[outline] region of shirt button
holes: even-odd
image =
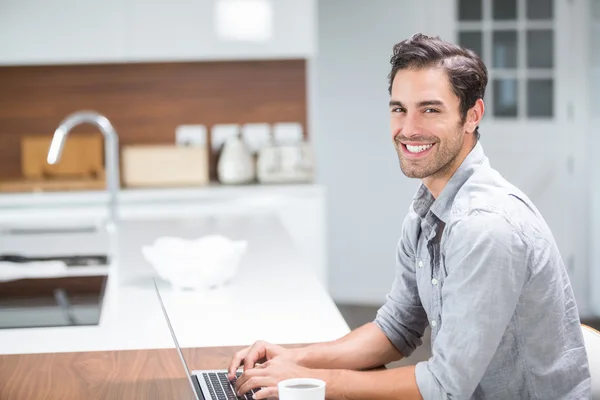
[[[436,327],[437,326],[437,322],[434,320],[431,321],[431,326],[434,327]]]
[[[422,268],[424,265],[423,261],[421,260],[420,259],[418,264],[419,268]]]
[[[435,278],[433,278],[431,282],[434,286],[438,284],[438,280]]]

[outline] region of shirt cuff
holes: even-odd
[[[446,399],[448,398],[447,394],[443,391],[438,381],[430,370],[428,361],[424,361],[416,364],[415,371],[416,382],[422,397],[425,400],[435,400]]]
[[[394,329],[392,324],[380,315],[375,318],[374,322],[381,330],[388,339],[394,346],[405,358],[410,356],[415,349],[411,348],[405,338],[401,335]]]

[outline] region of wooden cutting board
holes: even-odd
[[[47,164],[47,154],[53,135],[24,135],[21,140],[21,170],[23,179],[0,182],[0,192],[36,192],[57,191],[100,190],[106,188],[103,160],[103,138],[101,134],[84,134],[79,133],[70,135],[66,140],[60,161],[53,165]]]
[[[23,177],[27,180],[34,180],[39,181],[52,179],[85,180],[96,180],[103,176],[104,169],[103,162],[103,137],[99,134],[78,134],[69,135],[65,143],[60,161],[54,165],[48,164],[47,159],[48,150],[52,139],[52,135],[24,135],[21,140],[21,168]]]

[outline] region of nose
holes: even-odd
[[[400,130],[400,134],[405,137],[408,138],[420,135],[420,128],[416,113],[411,112],[407,112],[404,117],[401,123]]]

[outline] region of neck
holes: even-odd
[[[461,150],[457,156],[447,165],[443,169],[432,175],[422,179],[423,184],[427,187],[435,199],[437,199],[451,178],[475,146],[477,142],[473,137],[473,135],[468,135],[469,139],[466,139]]]

